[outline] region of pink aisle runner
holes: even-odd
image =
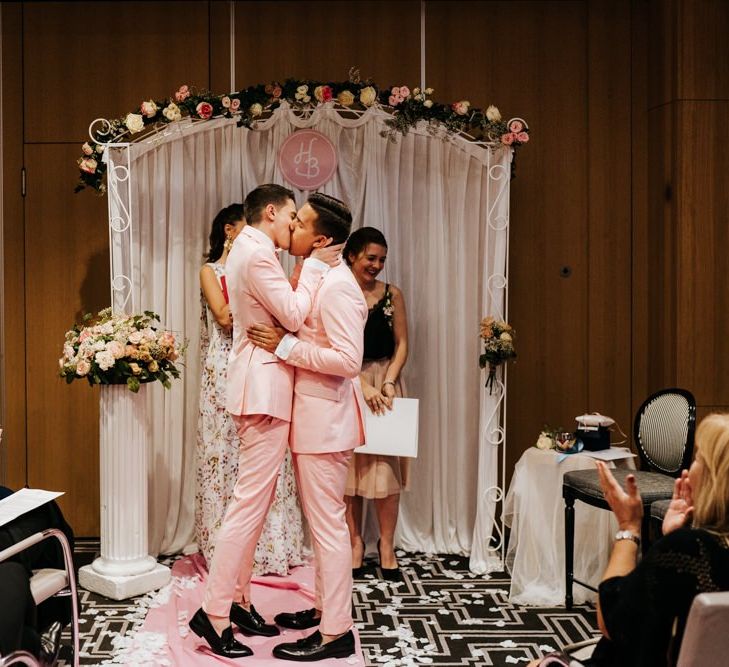
[[[171,665],[182,667],[200,667],[217,664],[262,667],[292,665],[292,662],[279,660],[272,656],[272,649],[278,643],[295,641],[312,633],[315,629],[299,631],[281,629],[281,635],[271,638],[243,636],[234,626],[235,637],[255,651],[253,656],[234,660],[218,656],[210,651],[205,641],[197,637],[188,627],[188,622],[202,603],[207,572],[202,557],[198,554],[176,560],[172,568],[173,582],[172,592],[165,603],[150,608],[140,631],[151,633],[161,633],[167,637],[167,656]],[[258,612],[269,622],[273,622],[273,616],[282,611],[292,612],[313,607],[313,567],[305,566],[295,568],[288,577],[269,576],[253,578],[252,599]],[[356,641],[356,655],[348,658],[323,660],[315,664],[331,667],[365,666],[357,632],[354,630]]]

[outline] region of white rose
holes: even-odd
[[[139,331],[133,331],[129,336],[129,342],[134,345],[139,345],[144,339],[144,335]]]
[[[486,115],[487,119],[491,122],[499,122],[501,119],[501,115],[497,107],[491,104],[486,111]]]
[[[376,91],[373,86],[368,86],[361,89],[360,94],[360,101],[364,106],[368,107],[372,106],[375,102],[377,96]]]
[[[125,346],[116,340],[112,340],[106,344],[106,350],[116,359],[123,357],[125,353]]]
[[[261,115],[263,111],[263,109],[262,105],[258,103],[253,103],[249,109],[250,112],[253,117],[256,117]]]
[[[153,100],[150,100],[142,102],[140,109],[143,115],[149,118],[153,118],[156,114],[158,110],[157,106]]]
[[[130,113],[125,117],[124,123],[131,133],[138,133],[144,129],[144,123],[142,115]]]
[[[113,355],[109,351],[104,350],[99,352],[95,355],[95,360],[98,366],[103,370],[107,370],[113,366],[115,362]]]
[[[553,440],[547,434],[541,433],[536,443],[536,447],[542,450],[548,450],[553,448]]]
[[[157,361],[153,361],[148,364],[148,368],[149,372],[154,373],[158,371],[159,369],[158,363]]]
[[[69,344],[65,344],[67,345],[64,345],[64,355],[67,359],[71,359],[75,356],[75,352],[73,346]]]
[[[512,341],[512,337],[509,333],[505,332],[502,332],[500,336],[500,340],[507,342]]]
[[[97,145],[96,146],[96,152],[100,154],[103,154],[105,148],[103,145],[99,144]]]
[[[298,87],[297,88],[297,93],[301,94],[303,96],[304,94],[305,96],[308,91],[308,86],[306,85],[302,85]]]
[[[427,89],[426,87],[425,91],[424,91],[426,95],[432,95],[432,94],[434,91],[435,90],[429,87]]]
[[[421,92],[419,87],[415,87],[412,92],[413,92],[414,95],[418,95]]]
[[[130,369],[134,375],[139,375],[141,372],[141,367],[136,363],[130,363]]]
[[[181,112],[178,106],[174,103],[170,103],[162,112],[165,118],[166,118],[170,121],[177,121],[181,119]]]
[[[423,104],[426,108],[430,108],[434,105],[433,104],[432,100],[425,100],[423,103]]]
[[[78,361],[76,368],[76,376],[82,377],[88,374],[91,368],[89,362],[84,359]]]

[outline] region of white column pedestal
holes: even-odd
[[[100,417],[101,556],[90,565],[79,569],[79,582],[82,587],[110,598],[120,600],[139,595],[164,586],[170,579],[170,569],[159,564],[148,552],[147,469],[147,429],[145,385],[135,395],[124,385],[101,386]]]

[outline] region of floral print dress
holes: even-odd
[[[196,456],[195,534],[198,547],[209,565],[214,551],[215,536],[222,522],[238,476],[239,440],[232,417],[225,408],[227,364],[233,336],[220,327],[203,296],[201,323],[201,384]],[[254,574],[287,575],[289,568],[303,563],[303,537],[302,518],[290,452],[287,452],[279,473],[275,496],[258,543],[255,555]],[[209,263],[219,281],[225,273],[224,266],[217,263]]]

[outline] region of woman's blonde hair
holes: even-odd
[[[698,427],[695,438],[697,452],[696,456],[702,458],[703,468],[699,488],[693,491],[694,516],[693,521],[694,526],[723,533],[729,533],[729,414],[711,414],[703,419]]]

